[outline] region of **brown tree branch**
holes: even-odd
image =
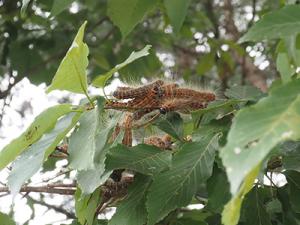
[[[48,185],[35,187],[36,186],[23,186],[20,190],[20,192],[33,192],[44,193],[48,193],[64,195],[74,195],[76,189],[72,187],[66,188],[60,186],[65,184],[60,184],[59,188],[56,183],[55,187],[52,187]],[[0,192],[10,192],[9,188],[7,187],[0,187]]]

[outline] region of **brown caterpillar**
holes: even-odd
[[[167,86],[162,88],[163,97],[170,98],[183,98],[188,99],[186,98],[192,99],[198,101],[205,102],[214,101],[216,97],[214,93],[210,92],[198,91],[186,88],[175,88],[171,86]]]
[[[163,137],[153,136],[150,137],[145,139],[144,143],[150,145],[152,145],[164,150],[170,150],[171,148],[172,143],[171,141],[171,137],[168,135],[164,135]]]
[[[124,126],[124,130],[125,129],[124,133],[124,137],[123,138],[122,143],[127,146],[130,147],[132,146],[132,119],[133,121],[132,115],[131,113],[127,113],[125,116],[124,123],[123,122]]]
[[[160,112],[163,114],[173,111],[179,111],[183,113],[189,113],[192,111],[204,108],[206,107],[207,103],[203,102],[196,101],[192,99],[166,99],[162,104],[160,108]]]
[[[126,99],[141,98],[145,96],[149,90],[156,86],[157,87],[159,87],[163,85],[165,83],[161,80],[158,80],[154,82],[153,83],[136,88],[124,87],[118,87],[116,91],[114,93],[113,91],[113,96],[118,99]]]

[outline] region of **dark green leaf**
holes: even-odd
[[[198,74],[200,75],[204,75],[206,73],[210,71],[215,64],[215,57],[216,53],[214,51],[212,52],[211,52],[202,56],[200,59],[196,69]]]
[[[226,203],[230,200],[231,194],[230,196],[229,184],[227,180],[226,173],[215,165],[212,176],[209,178],[207,182],[208,200],[207,208],[216,212],[221,212],[225,204]],[[220,187],[222,187],[222,190],[220,190]]]
[[[258,188],[259,187],[254,187],[246,196],[243,207],[247,208],[246,209],[245,212],[245,224],[248,225],[258,224],[261,225],[272,225],[271,221],[270,216],[267,212],[265,206],[262,201],[263,197],[260,192]]]
[[[285,174],[288,184],[288,188],[290,199],[290,203],[293,209],[296,213],[300,213],[300,173],[295,171],[287,171],[283,174]]]
[[[147,218],[147,213],[145,204],[146,198],[146,193],[151,182],[150,177],[145,176],[141,175],[137,175],[134,179],[134,183],[129,187],[127,196],[117,207],[117,211],[107,225],[139,225],[146,224]]]
[[[167,113],[166,116],[162,116],[155,121],[154,125],[158,127],[158,128],[172,136],[174,138],[178,140],[182,140],[183,136],[183,121],[179,114],[175,112],[169,112],[171,113]]]
[[[148,145],[141,144],[130,148],[123,145],[120,145],[113,148],[110,151],[107,155],[107,158],[105,162],[107,170],[124,169],[128,169],[136,171],[144,174],[151,175],[155,174],[169,167],[170,167],[172,157],[172,153],[169,151],[163,151],[157,147]]]
[[[179,32],[182,25],[186,16],[187,10],[190,3],[190,0],[164,0],[164,4],[167,12],[167,14],[170,20],[175,33],[177,33]]]
[[[74,0],[54,0],[51,11],[51,15],[54,16],[56,16],[66,9],[68,7],[69,7]]]
[[[172,167],[167,171],[153,177],[153,183],[150,187],[147,202],[147,208],[149,215],[147,224],[152,225],[164,218],[169,212],[179,207],[185,206],[189,204],[193,196],[196,192],[199,186],[211,176],[216,149],[218,148],[218,143],[219,135],[217,134],[211,138],[208,142],[197,142],[185,144],[173,158],[172,163]]]
[[[228,98],[235,99],[255,101],[259,100],[263,95],[263,93],[257,88],[253,86],[233,86],[231,87],[225,91],[225,94]]]
[[[151,45],[146,45],[144,48],[137,52],[133,51],[127,59],[123,62],[117,65],[112,69],[108,72],[102,75],[97,76],[93,81],[92,84],[97,87],[101,87],[103,88],[108,80],[112,77],[113,74],[127,65],[142,57],[146,56],[149,54],[149,50],[151,47]]]
[[[157,0],[109,0],[108,3],[107,10],[107,14],[111,19],[116,26],[118,26],[122,34],[123,38],[125,38],[133,29],[138,23],[142,21],[145,16],[151,11],[154,9],[158,2]],[[126,10],[124,10],[124,3],[126,6]]]
[[[282,38],[286,37],[300,33],[300,13],[299,15],[300,5],[288,5],[278,10],[271,12],[262,17],[258,22],[253,25],[250,29],[238,42],[255,41],[261,41],[265,39],[269,39]]]

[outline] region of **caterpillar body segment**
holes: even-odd
[[[132,121],[133,123],[132,113],[128,113],[125,115],[124,124],[123,122],[124,126],[124,136],[122,142],[125,145],[129,147],[133,146],[132,145]]]
[[[172,141],[171,140],[171,136],[167,134],[162,137],[154,136],[149,137],[144,140],[145,145],[146,144],[155,146],[163,150],[171,150]]]
[[[216,97],[214,93],[210,92],[202,91],[197,91],[192,89],[184,88],[175,88],[171,86],[163,88],[163,96],[167,98],[178,98],[191,99],[203,102],[203,101],[206,102],[214,101]]]
[[[158,80],[154,82],[153,83],[136,88],[126,87],[118,87],[116,91],[114,93],[113,91],[113,96],[118,99],[126,99],[141,98],[145,96],[149,90],[150,90],[154,87],[159,87],[163,86],[164,82],[162,80]]]
[[[205,108],[207,104],[208,103],[202,102],[201,102],[191,99],[167,99],[167,100],[163,102],[160,108],[160,112],[163,114],[173,111],[179,111],[183,113],[189,113],[196,110]]]

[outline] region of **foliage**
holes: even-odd
[[[275,6],[269,1],[259,1],[258,13],[250,20],[243,35],[234,24],[230,0],[224,0],[224,29],[230,38],[220,32],[217,16],[210,0],[201,2],[178,0],[141,0],[77,1],[23,1],[21,8],[13,3],[5,3],[1,12],[5,22],[1,30],[10,36],[0,43],[1,55],[1,64],[8,71],[17,71],[16,81],[26,77],[35,84],[52,81],[46,92],[61,90],[86,95],[77,106],[66,103],[50,107],[38,115],[26,131],[0,151],[0,170],[12,164],[7,182],[10,191],[14,196],[28,185],[21,186],[39,171],[54,170],[56,161],[52,161],[59,151],[68,162],[67,168],[76,173],[74,188],[70,190],[75,200],[75,217],[72,224],[144,225],[165,224],[175,225],[210,224],[234,225],[239,224],[300,224],[300,165],[300,133],[299,24],[299,5],[291,1],[283,1]],[[220,93],[215,101],[200,109],[188,113],[177,110],[163,114],[162,109],[150,120],[145,116],[142,124],[133,124],[135,147],[125,143],[123,138],[128,132],[125,113],[106,108],[107,104],[115,101],[110,95],[100,95],[100,89],[104,90],[114,79],[147,81],[170,75],[166,62],[161,63],[159,59],[173,51],[176,73],[173,78],[180,84],[185,83],[211,82],[212,88],[220,87]],[[275,70],[259,70],[250,58],[252,50],[262,47],[261,53],[275,66]],[[156,139],[163,134],[168,138],[169,149],[150,145],[146,137],[153,135]],[[99,220],[98,216],[110,207],[116,207],[116,212],[110,220]],[[0,223],[14,224],[9,215],[0,213]],[[287,179],[280,187],[273,178],[273,174],[280,174]],[[74,18],[67,9],[70,5],[79,7],[78,18]],[[25,24],[14,24],[10,14],[15,9],[20,13],[16,18]],[[201,204],[203,208],[190,211],[190,204]],[[66,33],[75,34],[74,26],[78,30],[73,42]],[[31,72],[41,65],[45,68],[42,72]],[[97,87],[96,95],[92,96],[90,90]],[[60,150],[64,143],[68,146],[67,151]],[[28,34],[24,31],[26,27],[33,30]],[[248,6],[248,1],[243,1],[242,7]],[[36,8],[45,13],[33,12]],[[273,82],[268,87],[266,80]],[[145,110],[141,107],[136,110]]]

